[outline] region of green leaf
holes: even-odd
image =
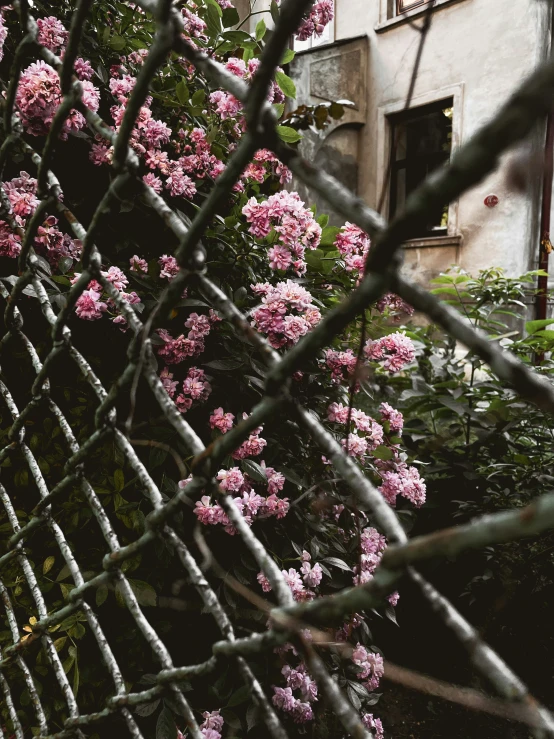
[[[351,567],[343,560],[338,558],[332,557],[325,557],[322,561],[330,565],[346,571],[352,571]]]
[[[116,51],[120,51],[126,47],[126,41],[124,37],[117,35],[113,35],[109,41],[109,45],[112,49]]]
[[[190,102],[194,106],[203,106],[205,100],[206,94],[204,90],[197,90],[193,95]]]
[[[231,7],[223,10],[222,14],[222,18],[223,26],[227,28],[240,24],[240,18],[238,13],[235,8]]]
[[[47,574],[52,568],[55,562],[55,557],[51,556],[46,558],[43,564],[43,574]]]
[[[267,29],[265,22],[262,18],[257,24],[256,26],[255,33],[256,40],[259,41],[263,39]]]
[[[107,598],[108,594],[108,588],[106,585],[102,585],[97,589],[95,599],[97,607],[101,606]]]
[[[140,704],[134,708],[134,712],[138,715],[144,717],[149,716],[156,711],[160,703],[160,699],[149,703],[144,704]]]
[[[129,578],[129,583],[140,605],[145,606],[155,607],[157,603],[157,597],[156,592],[153,587],[144,581],[132,579]]]
[[[242,47],[244,48],[243,57],[243,61],[246,63],[251,60],[254,56],[254,52],[252,48],[248,47]]]
[[[172,713],[168,708],[164,707],[158,717],[156,725],[156,739],[177,739],[177,728]]]
[[[288,97],[294,99],[296,98],[296,88],[294,83],[292,79],[287,75],[283,72],[277,71],[275,74],[275,80],[277,84],[284,94]]]
[[[279,120],[281,118],[284,112],[285,107],[283,103],[277,103],[272,106],[276,112]]]
[[[382,445],[373,450],[372,455],[376,458],[382,460],[389,460],[393,458],[393,453],[391,449],[386,446]]]
[[[267,484],[267,476],[265,470],[257,463],[252,460],[241,460],[241,466],[244,472],[250,477],[254,480],[258,482]]]
[[[276,2],[277,1],[273,0],[271,1],[270,12],[271,16],[274,23],[277,23],[279,19],[280,15],[279,7]]]
[[[124,474],[123,469],[117,469],[114,473],[114,485],[117,492],[121,491],[125,485]]]
[[[329,219],[329,216],[326,214],[322,214],[317,218],[317,222],[323,230],[324,229],[328,226]]]
[[[276,126],[276,130],[280,138],[285,142],[290,144],[299,142],[303,138],[301,134],[297,131],[291,127],[282,125]]]
[[[225,708],[229,708],[238,705],[247,701],[251,698],[251,691],[250,686],[244,685],[232,694]]]
[[[226,31],[220,35],[221,37],[236,44],[241,44],[244,42],[250,42],[251,38],[250,34],[239,30],[233,31]]]
[[[323,229],[321,238],[320,242],[320,246],[333,246],[339,233],[340,233],[340,228],[333,226],[328,226]]]
[[[229,371],[234,370],[242,366],[243,362],[239,360],[213,360],[202,365],[211,369],[225,371]]]
[[[545,319],[529,321],[525,323],[525,328],[528,334],[533,334],[542,329],[554,324],[554,319]]]
[[[176,96],[180,103],[185,104],[188,102],[190,95],[188,86],[183,78],[176,86]]]
[[[291,49],[286,49],[281,60],[280,65],[285,65],[289,63],[294,59],[295,55],[295,51]]]
[[[281,467],[280,470],[286,479],[293,484],[301,488],[304,488],[304,483],[295,472],[286,467]]]

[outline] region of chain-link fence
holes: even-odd
[[[402,243],[431,210],[459,196],[493,169],[501,153],[528,133],[549,110],[554,93],[554,61],[549,61],[529,78],[494,119],[456,153],[450,165],[433,176],[410,197],[403,213],[389,224],[324,171],[314,169],[276,135],[274,111],[266,101],[268,86],[291,35],[312,3],[308,0],[284,0],[278,21],[250,88],[182,36],[182,17],[170,0],[139,0],[134,4],[154,16],[158,30],[128,103],[117,135],[81,102],[82,86],[72,72],[92,0],[78,1],[63,62],[37,42],[37,25],[26,0],[16,0],[14,4],[25,34],[17,51],[5,98],[0,172],[15,150],[23,149],[36,165],[40,203],[24,231],[18,226],[7,197],[0,188],[2,215],[22,239],[18,277],[9,290],[1,284],[6,333],[2,340],[2,366],[12,345],[24,350],[35,372],[30,401],[18,406],[21,390],[0,382],[2,399],[13,420],[8,443],[0,452],[0,462],[21,454],[40,497],[24,504],[32,517],[22,526],[13,495],[0,484],[0,498],[12,530],[0,558],[0,592],[10,635],[0,643],[0,685],[16,738],[24,737],[11,685],[16,678],[26,686],[42,739],[80,736],[95,731],[107,736],[109,722],[122,717],[131,736],[142,737],[133,709],[167,694],[195,739],[203,739],[182,683],[215,672],[222,661],[232,660],[249,688],[271,737],[283,739],[288,736],[249,663],[249,657],[294,638],[321,693],[349,736],[368,737],[372,735],[328,671],[317,649],[326,636],[317,629],[335,619],[376,606],[407,575],[419,586],[429,604],[467,650],[469,658],[502,698],[519,705],[518,717],[532,726],[537,736],[554,736],[554,717],[529,694],[527,688],[456,609],[412,567],[416,562],[537,533],[554,525],[554,494],[541,497],[526,509],[485,517],[470,524],[409,541],[396,515],[360,469],[310,411],[297,404],[286,381],[389,287],[488,362],[495,373],[524,397],[550,411],[554,410],[554,387],[479,333],[455,312],[398,274],[398,256]],[[373,243],[364,278],[356,290],[283,356],[278,355],[206,273],[201,239],[213,216],[258,148],[271,148],[299,178],[333,204],[334,209],[372,235]],[[219,462],[279,409],[286,409],[313,439],[314,453],[324,453],[391,543],[371,582],[307,603],[295,604],[280,570],[233,503],[214,481]],[[229,91],[244,104],[248,127],[222,175],[192,222],[186,223],[138,176],[139,161],[128,142],[153,78],[172,50],[187,58],[210,82]],[[265,395],[246,419],[207,448],[170,400],[157,373],[150,337],[190,280],[235,329],[258,350],[268,366]],[[203,490],[216,495],[227,516],[270,583],[280,606],[269,611],[270,625],[267,631],[238,640],[227,612],[172,522],[186,500]],[[126,192],[138,191],[180,242],[175,255],[181,268],[144,324],[101,271],[101,254],[96,244],[100,227]],[[167,645],[149,622],[124,571],[124,563],[160,537],[169,544],[222,634],[209,659],[201,664],[175,665]],[[70,210],[50,165],[62,126],[72,108],[81,111],[93,131],[113,144],[114,179],[86,230]],[[115,410],[118,398],[127,395],[134,401],[139,377],[145,380],[162,413],[194,457],[192,482],[169,500],[165,499],[129,440],[127,424],[119,422]],[[109,390],[105,388],[84,355],[74,347],[68,321],[77,301],[92,279],[97,280],[124,316],[132,334],[126,370]],[[151,505],[144,533],[123,547],[97,493],[87,478],[84,462],[109,436],[137,477]],[[113,685],[113,696],[94,713],[82,714],[53,641],[52,629],[76,612],[85,616]],[[129,694],[110,642],[88,596],[107,583],[116,586],[135,625],[134,639],[146,641],[160,664],[151,688]],[[25,142],[14,101],[21,71],[28,52],[38,55],[59,72],[63,98],[40,156]],[[59,214],[83,245],[82,273],[71,288],[63,307],[52,304],[41,280],[41,264],[32,247],[36,233],[47,212]],[[102,573],[87,580],[56,516],[56,508],[73,485],[78,485],[106,546]],[[96,429],[80,446],[64,413],[48,393],[59,359],[73,363],[97,398]],[[29,535],[46,529],[57,545],[74,582],[65,607],[50,613],[26,547]],[[62,479],[50,485],[28,441],[26,424],[37,407],[50,416],[71,451]],[[37,641],[52,667],[68,717],[63,730],[53,734],[26,654]],[[1,571],[16,562],[39,613],[30,633],[23,635]],[[33,335],[50,336],[49,350],[41,360],[23,322],[21,304],[30,288],[40,303],[42,326],[33,326]],[[313,634],[310,641],[301,635],[308,624]]]

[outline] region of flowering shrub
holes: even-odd
[[[234,578],[259,596],[272,593],[270,584],[243,549],[219,496],[224,492],[272,554],[296,601],[307,601],[371,579],[387,544],[367,513],[355,509],[344,483],[332,473],[328,461],[315,452],[293,420],[283,415],[252,431],[248,438],[223,459],[215,475],[219,492],[195,496],[177,522],[190,540],[192,526]],[[339,230],[329,227],[327,217],[308,208],[295,192],[281,188],[292,179],[288,170],[271,152],[260,148],[207,231],[204,245],[210,278],[249,315],[250,324],[283,354],[319,323],[322,314],[357,285],[371,244],[368,236],[350,223]],[[325,420],[330,431],[390,503],[411,510],[425,502],[425,484],[402,447],[403,414],[371,393],[376,378],[397,376],[412,365],[416,352],[409,334],[390,326],[411,308],[390,294],[367,312],[369,337],[358,362],[359,325],[335,341],[304,371],[295,373],[290,392]],[[142,182],[184,216],[193,217],[246,129],[241,102],[223,90],[213,90],[183,57],[173,54],[155,77],[129,141],[140,162]],[[262,396],[264,369],[260,356],[206,303],[199,285],[192,279],[166,322],[152,334],[157,374],[176,411],[187,416],[206,445],[228,432]],[[94,356],[94,364],[109,381],[123,374],[131,332],[101,278],[120,291],[132,310],[150,316],[162,292],[178,273],[175,238],[157,222],[153,233],[147,199],[138,191],[121,194],[119,218],[125,223],[124,237],[106,230],[100,277],[90,281],[72,309],[71,330]],[[103,112],[113,134],[119,131],[155,28],[149,15],[133,5],[97,3],[76,66],[84,109]],[[230,72],[250,83],[258,67],[266,29],[259,23],[254,35],[235,29],[239,19],[230,0],[202,0],[181,4],[186,39],[223,61]],[[86,216],[90,201],[96,207],[107,185],[114,148],[88,125],[83,108],[72,110],[60,133],[56,154],[84,174],[64,188],[66,199]],[[167,422],[149,414],[147,394],[139,383],[129,400],[128,417],[145,462],[167,497],[188,488],[191,460]],[[272,701],[286,723],[322,725],[330,720],[316,685],[292,644],[271,653],[263,668],[274,677]],[[382,737],[382,725],[366,709],[375,704],[384,660],[370,641],[367,623],[373,616],[364,612],[336,629],[337,640],[351,642],[355,650],[347,665],[328,664],[348,681],[350,698],[369,730]],[[127,479],[124,464],[108,442],[99,445],[90,477],[127,544],[146,528],[141,480]],[[81,277],[82,244],[51,211],[39,224],[32,244],[46,275],[44,287],[57,307],[67,307],[67,292]],[[41,147],[62,98],[56,67],[38,58],[24,68],[16,93],[16,109],[28,139]],[[38,207],[37,186],[29,157],[2,187],[14,217],[0,221],[0,255],[7,274],[15,275],[22,246],[20,227],[26,226]],[[231,675],[224,672],[214,685],[201,685],[192,707],[203,712],[202,734],[208,739],[221,739],[226,721],[233,729],[258,721]],[[77,620],[63,626],[59,648],[85,705],[92,711],[99,693],[110,695],[91,657],[81,673],[78,661],[87,657],[86,627]],[[131,583],[148,607],[172,586],[180,572],[161,545],[162,567],[153,566],[139,555],[130,563]],[[76,492],[64,505],[68,535],[78,540],[79,556],[94,575],[99,566],[98,549]],[[38,43],[63,58],[72,8],[66,2],[38,21]],[[56,389],[67,403],[80,439],[90,430],[96,402],[69,381]],[[317,2],[297,33],[301,40],[321,33],[332,18],[332,1]],[[68,455],[45,426],[33,443],[45,447],[45,474],[62,468]],[[280,67],[267,97],[279,115],[293,84]],[[140,682],[154,656],[129,651],[129,680]],[[121,606],[117,588],[102,587],[96,603],[102,613]],[[264,614],[236,610],[239,627],[251,630]],[[198,627],[200,652],[211,647],[214,636],[192,617],[191,628]],[[181,726],[170,705],[157,700],[150,711]],[[3,8],[0,43],[13,56],[6,34],[14,11]],[[182,629],[182,622],[151,616],[160,632]],[[220,589],[230,608],[237,608],[237,594],[225,582]],[[391,593],[382,613],[393,619],[398,593]],[[59,606],[69,596],[69,586],[52,596],[51,607]],[[14,486],[26,485],[20,471],[13,469]],[[21,597],[17,607],[31,609],[31,600]],[[180,462],[176,473],[168,448]],[[62,570],[56,574],[58,584],[69,575]],[[21,596],[14,578],[14,598]]]

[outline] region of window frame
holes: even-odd
[[[398,144],[395,134],[398,126],[411,121],[415,121],[436,112],[441,111],[448,107],[454,108],[454,101],[452,97],[447,97],[427,104],[411,108],[389,116],[389,124],[391,131],[389,148],[390,164],[389,203],[389,220],[395,216],[397,203],[398,179],[400,171],[408,172],[410,162],[420,158],[416,156],[409,157],[407,156],[403,159],[396,159],[395,150]],[[430,238],[448,235],[448,221],[444,228],[435,228],[419,235],[418,238]],[[447,158],[439,152],[427,155],[426,160],[434,159],[436,163],[433,170],[450,160],[452,155],[452,140],[451,149]]]
[[[384,187],[389,166],[390,148],[392,144],[392,129],[390,122],[393,116],[405,110],[405,99],[401,98],[377,107],[377,126],[375,144],[376,169],[374,183],[375,202],[380,202],[382,215],[386,218],[389,212],[390,196],[390,186]],[[452,98],[453,102],[452,133],[452,143],[451,156],[455,153],[462,139],[465,84],[463,82],[428,91],[413,98],[410,110]],[[424,239],[413,239],[414,245],[441,246],[446,239],[460,239],[459,220],[459,201],[455,200],[450,203],[448,211],[448,219],[447,236],[432,235]],[[406,246],[410,246],[412,241],[407,241]]]
[[[397,16],[402,15],[412,10],[414,10],[428,4],[430,0],[395,0],[394,5],[394,9],[395,13],[393,17]],[[408,3],[407,7],[403,7],[405,3]]]

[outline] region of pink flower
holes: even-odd
[[[274,687],[274,694],[272,701],[275,706],[287,712],[291,712],[295,706],[296,700],[293,696],[291,687],[284,688]]]
[[[169,372],[168,366],[164,368],[160,374],[160,378],[164,387],[164,388],[170,397],[173,398],[175,394],[178,383],[177,381],[173,381],[173,374]]]
[[[14,258],[18,256],[21,250],[21,238],[12,231],[8,223],[0,219],[0,256],[9,257]]]
[[[236,466],[228,470],[220,470],[217,475],[216,479],[219,481],[219,485],[221,489],[227,492],[238,492],[244,484],[245,481],[242,473]]]
[[[368,448],[368,441],[363,437],[358,436],[356,433],[349,433],[348,440],[344,439],[340,441],[345,450],[348,449],[348,455],[355,457],[363,457],[367,454]]]
[[[130,270],[134,272],[141,272],[148,273],[148,264],[145,260],[141,258],[136,255],[135,255],[129,259],[130,264]]]
[[[192,199],[196,193],[196,186],[190,177],[184,174],[183,170],[179,167],[175,167],[167,179],[165,184],[165,188],[169,190],[172,197],[184,197],[188,199]]]
[[[209,420],[210,426],[213,429],[217,429],[224,434],[232,428],[235,416],[230,413],[224,413],[223,408],[219,408],[215,409]]]
[[[389,504],[394,506],[398,495],[405,497],[418,507],[424,504],[426,497],[426,486],[424,482],[420,477],[418,470],[414,467],[409,467],[403,463],[397,465],[397,471],[385,471],[381,473],[383,482],[379,489]]]
[[[7,37],[8,32],[4,22],[4,18],[0,12],[0,61],[2,60],[4,53],[3,49],[5,41]]]
[[[93,290],[86,290],[81,294],[76,303],[75,310],[78,317],[87,320],[96,320],[101,318],[103,312],[106,311],[107,307],[106,303],[100,301],[100,293]]]
[[[316,587],[320,584],[322,577],[323,573],[320,565],[317,563],[312,567],[309,562],[303,562],[303,563],[300,569],[302,573],[305,585],[312,588]]]
[[[332,20],[334,16],[334,4],[333,0],[321,0],[314,4],[308,16],[303,22],[296,34],[297,40],[304,41],[313,36],[321,36],[325,28]]]
[[[74,69],[75,73],[80,80],[91,80],[94,75],[94,71],[89,61],[79,57],[75,60]]]
[[[41,60],[33,63],[25,69],[21,76],[16,94],[16,104],[20,114],[22,123],[27,133],[37,136],[47,135],[57,109],[61,102],[61,92],[58,74],[51,66]],[[66,139],[69,132],[76,132],[85,127],[86,121],[82,114],[73,109],[63,125],[60,138]],[[81,83],[83,91],[82,100],[85,105],[94,112],[98,110],[100,98],[100,93],[90,82],[85,80]]]
[[[179,266],[176,260],[173,256],[169,256],[164,254],[158,260],[158,262],[162,268],[160,272],[160,277],[170,280],[179,272]]]
[[[163,185],[162,181],[159,177],[155,176],[153,172],[150,172],[143,176],[143,180],[146,185],[152,188],[155,192],[159,194],[163,189]]]
[[[414,314],[414,308],[407,303],[401,298],[399,296],[392,293],[387,293],[376,304],[376,308],[382,313],[387,310],[396,313],[405,313],[410,316]]]
[[[364,348],[364,352],[369,359],[374,360],[381,361],[384,368],[391,373],[397,372],[415,360],[415,348],[411,339],[402,332],[398,332],[390,334],[375,341],[368,340]]]
[[[382,403],[380,406],[380,412],[383,423],[388,421],[390,431],[391,433],[402,434],[404,422],[403,414],[395,409],[387,403]]]
[[[128,280],[122,270],[115,266],[111,266],[106,272],[101,272],[101,274],[119,290],[123,290],[128,284]]]
[[[64,47],[68,37],[68,33],[61,22],[53,16],[37,20],[38,29],[37,42],[56,54]]]
[[[263,592],[269,592],[272,590],[271,585],[267,577],[261,572],[257,574],[257,580],[260,585],[261,585]]]
[[[374,718],[373,714],[366,713],[362,717],[362,722],[366,728],[370,730],[375,738],[376,739],[384,739],[384,732],[382,723],[380,719]]]
[[[204,722],[200,726],[201,729],[211,729],[221,733],[224,723],[224,718],[220,715],[220,711],[217,710],[212,712],[207,712],[207,711],[203,713]]]

